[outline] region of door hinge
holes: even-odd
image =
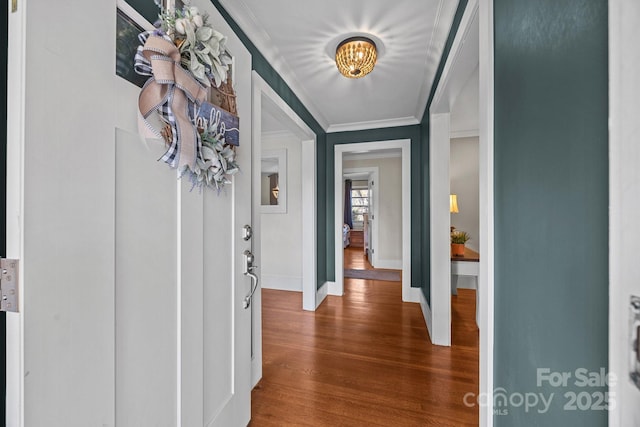
[[[14,259],[8,259],[0,258],[0,292],[1,296],[0,307],[0,311],[11,312],[18,312],[19,296],[19,290],[18,273],[19,261]]]

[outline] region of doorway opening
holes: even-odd
[[[260,285],[254,295],[252,310],[252,386],[256,385],[262,376],[262,303],[261,288],[278,289],[302,293],[302,309],[314,311],[322,301],[323,295],[317,288],[316,245],[316,135],[254,70],[252,79],[253,89],[252,139],[253,143],[252,200],[252,251],[259,267]]]
[[[408,302],[419,302],[419,288],[411,288],[411,243],[410,192],[411,187],[410,164],[410,139],[336,145],[334,158],[335,172],[334,198],[335,202],[335,282],[330,285],[329,294],[342,296],[344,292],[345,208],[345,175],[359,178],[367,176],[368,200],[367,249],[367,259],[373,267],[398,269],[402,271],[402,300]],[[387,259],[380,257],[381,253],[378,245],[381,227],[378,219],[382,218],[379,205],[380,189],[383,183],[377,182],[385,179],[381,176],[375,177],[375,167],[350,162],[366,152],[370,156],[382,158],[392,155],[399,156],[401,171],[399,197],[396,203],[402,208],[394,210],[400,214],[395,222],[401,223],[399,249],[400,259]],[[394,218],[386,218],[392,222]]]

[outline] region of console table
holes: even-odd
[[[459,276],[470,276],[474,277],[476,292],[476,321],[478,324],[479,289],[478,285],[479,263],[479,253],[465,247],[464,256],[451,256],[451,291],[452,295],[457,295],[457,284]]]

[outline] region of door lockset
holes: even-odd
[[[253,269],[258,267],[253,263],[255,262],[255,258],[251,251],[249,250],[245,250],[244,253],[244,258],[245,262],[244,269],[245,274],[252,271]]]
[[[242,233],[243,240],[247,241],[251,239],[252,235],[252,227],[248,224],[243,226]]]
[[[258,266],[254,265],[255,259],[253,253],[249,250],[245,250],[243,254],[244,256],[245,268],[244,275],[248,276],[252,279],[252,284],[250,293],[246,296],[243,302],[243,308],[247,309],[251,304],[252,299],[254,294],[257,289],[259,280],[257,275],[252,271]]]

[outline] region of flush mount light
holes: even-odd
[[[370,38],[358,36],[345,39],[339,44],[336,50],[335,59],[337,67],[343,76],[350,78],[359,78],[363,77],[372,71],[376,63],[377,55],[376,45]]]

